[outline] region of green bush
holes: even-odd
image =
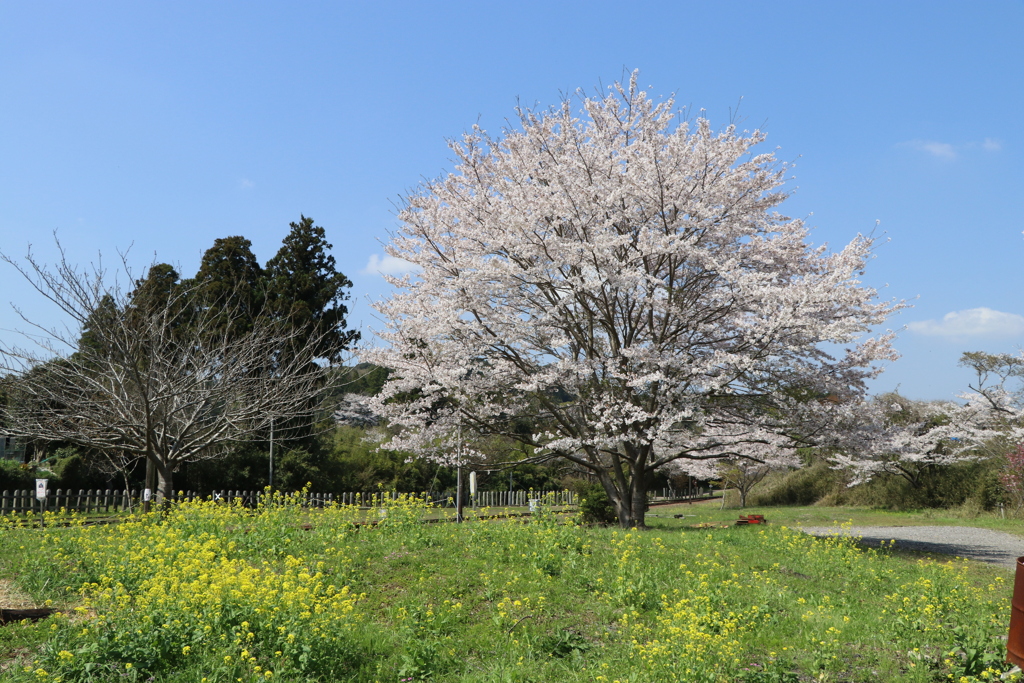
[[[576,480],[571,483],[569,488],[575,493],[579,500],[579,509],[583,523],[588,524],[608,525],[616,523],[618,519],[613,504],[603,486],[599,483],[582,480]]]
[[[54,489],[59,488],[76,490],[81,489],[103,489],[107,488],[109,477],[100,471],[75,447],[64,447],[55,451],[51,467],[54,480],[50,482],[50,488]]]
[[[875,476],[872,480],[849,489],[842,496],[842,504],[848,504],[896,511],[918,509],[935,506],[929,505],[929,494],[924,488],[912,486],[907,480],[900,476],[883,473]]]
[[[846,486],[846,473],[832,469],[828,462],[816,457],[809,465],[796,470],[771,474],[751,495],[751,504],[761,506],[812,505],[852,505],[892,510],[906,510],[928,508],[952,508],[965,507],[978,511],[991,510],[999,505],[1003,494],[998,476],[1000,460],[992,458],[929,469],[920,475],[916,486],[901,476],[885,473],[877,475],[868,482],[851,487]]]
[[[17,490],[22,490],[34,488],[34,475],[32,470],[28,467],[16,461],[7,459],[0,459],[0,491],[6,490],[10,491]]]
[[[267,485],[269,472],[269,449],[267,443],[260,441],[252,441],[235,445],[222,457],[186,464],[181,467],[175,477],[175,487],[182,490],[200,491],[206,493],[215,490],[260,490]],[[275,455],[278,460],[285,449],[278,445],[275,449]],[[275,474],[275,485],[278,478]]]
[[[992,510],[1001,501],[1002,489],[998,479],[999,460],[991,458],[972,462],[960,463],[943,467],[934,467],[921,474],[916,486],[900,476],[888,474],[880,475],[866,483],[848,490],[845,503],[896,510],[928,508],[954,508],[964,506],[979,510]]]

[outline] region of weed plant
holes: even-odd
[[[1009,588],[1003,574],[962,561],[906,561],[883,550],[863,550],[848,538],[817,539],[782,526],[632,531],[583,527],[544,508],[528,521],[473,518],[463,524],[422,522],[431,511],[418,499],[405,496],[382,513],[341,506],[311,512],[300,507],[297,499],[278,496],[256,510],[214,502],[188,503],[107,526],[48,524],[45,530],[11,526],[0,531],[0,571],[36,598],[66,611],[43,622],[2,627],[3,681],[152,681],[226,683],[265,681],[467,681],[471,682],[624,681],[746,682],[847,681],[965,682],[998,679],[1009,668],[1003,661],[1009,613]]]

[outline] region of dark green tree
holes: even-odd
[[[120,314],[113,296],[106,294],[101,299],[98,306],[90,314],[83,325],[81,334],[78,341],[78,350],[86,350],[85,357],[90,356],[99,352],[103,343],[102,336],[102,330],[109,326]],[[78,357],[84,356],[80,351]]]
[[[134,290],[130,295],[132,305],[144,311],[149,312],[162,310],[167,300],[177,293],[180,283],[180,275],[174,267],[165,263],[157,263],[149,267],[145,278],[136,281]]]
[[[165,332],[173,338],[180,339],[191,332],[191,327],[200,319],[208,316],[200,316],[194,308],[197,297],[194,285],[189,280],[182,280],[180,275],[174,267],[165,263],[158,263],[149,267],[146,277],[135,281],[133,290],[128,293],[118,314],[133,320],[133,324],[140,325],[143,319],[159,320],[161,325],[165,327]],[[108,351],[125,351],[119,344],[110,344],[114,340],[107,338]],[[106,330],[113,329],[110,325],[112,319],[108,318],[102,321]],[[108,311],[101,311],[102,315],[110,315]]]
[[[319,337],[317,356],[332,363],[339,362],[344,352],[359,339],[359,332],[346,329],[347,308],[344,303],[350,297],[347,292],[352,283],[345,275],[337,271],[334,257],[329,254],[332,245],[327,243],[324,228],[315,225],[312,218],[300,216],[300,221],[290,223],[290,230],[277,254],[267,264],[265,270],[268,288],[268,308],[275,318],[305,331],[305,339]]]
[[[263,270],[251,249],[251,241],[240,235],[215,239],[213,246],[204,253],[199,269],[193,280],[199,300],[198,305],[202,305],[206,302],[232,302],[230,321],[231,332],[244,334],[251,330],[256,321],[265,316],[266,286]],[[218,327],[218,331],[224,332],[229,319],[226,311]]]

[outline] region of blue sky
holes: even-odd
[[[903,355],[872,387],[922,399],[952,398],[971,379],[956,363],[962,350],[1013,351],[1024,343],[1024,128],[1024,1],[960,2],[461,2],[288,3],[284,2],[0,2],[0,251],[21,257],[30,241],[43,260],[52,260],[55,228],[72,258],[84,264],[131,247],[129,259],[141,271],[155,256],[191,275],[215,237],[244,234],[264,263],[277,249],[289,223],[305,213],[326,228],[340,269],[353,280],[351,324],[368,329],[374,325],[368,301],[388,293],[377,269],[400,195],[450,168],[446,141],[477,122],[497,132],[517,103],[549,105],[565,92],[614,82],[636,67],[654,95],[669,95],[722,126],[738,106],[742,128],[763,128],[779,158],[794,163],[786,211],[814,225],[813,240],[840,247],[862,231],[886,237],[864,279],[886,298],[913,299],[914,307],[889,321]],[[11,268],[0,268],[0,301],[18,303],[36,317],[57,322]],[[1,305],[0,337],[10,342],[20,323],[8,306]]]

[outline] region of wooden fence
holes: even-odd
[[[57,489],[46,493],[45,509],[49,511],[70,510],[88,513],[115,513],[137,508],[141,503],[141,492],[137,490],[85,490]],[[466,495],[465,506],[470,507],[528,507],[530,500],[537,499],[548,505],[564,506],[577,504],[577,496],[569,491],[521,491],[480,491],[474,496]],[[306,493],[302,503],[305,507],[320,508],[334,504],[368,507],[385,507],[402,494],[397,492],[378,491],[374,492]],[[215,500],[255,507],[261,503],[267,494],[263,491],[220,490],[206,496],[190,491],[180,492],[174,497],[174,501],[191,501],[211,498]],[[40,511],[41,506],[35,495],[35,490],[3,491],[0,495],[0,515],[23,514]],[[684,490],[666,488],[650,491],[648,497],[651,502],[702,498],[713,492],[695,486]],[[446,507],[455,506],[451,494],[431,496],[424,491],[413,496]]]
[[[80,490],[76,492],[72,490],[57,489],[53,491],[47,491],[47,496],[44,502],[46,511],[56,511],[64,509],[86,512],[116,512],[125,511],[138,506],[140,502],[139,493],[135,491],[122,490]],[[36,490],[3,491],[0,495],[0,514],[6,515],[33,512],[37,512],[44,506],[36,498]]]
[[[649,502],[654,502],[699,499],[715,495],[715,491],[706,487],[692,486],[686,489],[681,489],[665,488],[653,490],[648,492],[648,498]]]
[[[4,515],[33,513],[44,509],[48,511],[67,510],[88,513],[113,513],[136,509],[141,505],[141,492],[137,490],[73,490],[56,489],[48,492],[44,502],[37,501],[35,490],[3,491],[0,495],[0,514]],[[402,494],[397,492],[377,491],[378,492],[306,493],[302,502],[305,507],[320,508],[334,504],[368,507],[384,507],[402,495],[412,495],[442,506],[453,506],[455,501],[451,497],[430,496],[426,493]],[[576,505],[576,495],[568,491],[482,491],[473,496],[466,495],[466,507],[526,507],[535,499],[549,505]],[[210,499],[252,507],[258,506],[267,495],[264,491],[221,490],[205,496],[191,491],[180,492],[173,497],[176,502]]]

